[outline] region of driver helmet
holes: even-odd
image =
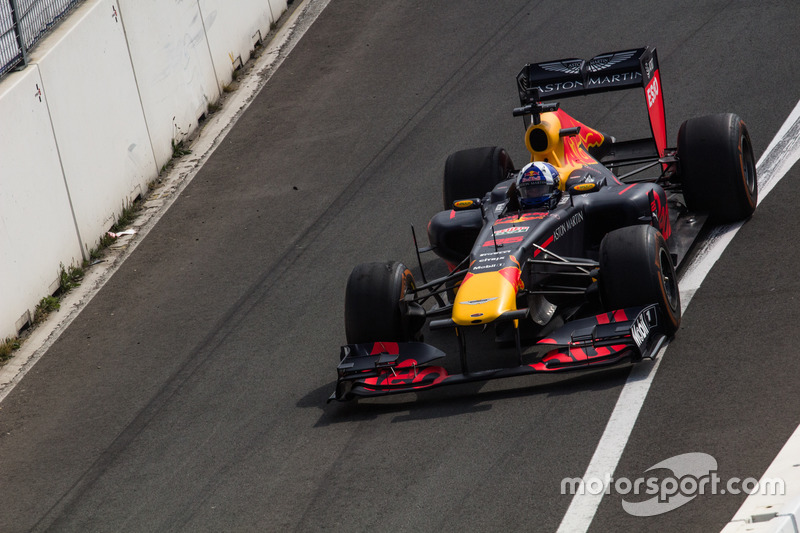
[[[541,162],[534,162],[526,165],[520,172],[515,181],[521,207],[526,208],[545,206],[550,207],[550,202],[557,199],[561,192],[559,188],[560,180],[559,173],[552,164]]]

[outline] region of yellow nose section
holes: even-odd
[[[459,325],[474,325],[492,322],[505,312],[516,310],[516,296],[520,273],[519,268],[506,268],[499,271],[469,274],[462,283],[456,295],[452,315],[453,321]]]

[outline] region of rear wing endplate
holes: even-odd
[[[521,104],[526,105],[534,102],[642,87],[645,94],[652,134],[658,150],[659,157],[663,157],[666,146],[666,124],[664,106],[656,48],[646,47],[602,54],[587,60],[572,58],[525,65],[517,77],[517,82]]]

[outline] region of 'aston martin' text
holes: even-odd
[[[574,215],[563,224],[556,228],[553,234],[553,239],[557,240],[562,237],[570,230],[582,222],[584,218],[582,211]]]

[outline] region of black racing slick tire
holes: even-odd
[[[599,285],[602,303],[607,311],[658,303],[665,323],[665,331],[670,337],[677,331],[681,318],[681,304],[677,277],[670,253],[662,234],[650,225],[637,225],[618,229],[608,233],[601,242],[600,251],[600,274]]]
[[[513,162],[505,149],[498,147],[484,147],[464,150],[453,153],[446,160],[443,178],[443,204],[445,210],[452,209],[454,200],[474,198],[481,198],[501,181],[505,180],[514,169]]]
[[[687,120],[681,125],[678,136],[679,173],[686,204],[690,210],[709,214],[714,221],[724,223],[746,220],[755,210],[758,198],[758,187],[755,161],[748,131],[745,124],[737,115],[728,113],[700,117]]]
[[[385,262],[364,263],[355,267],[351,273],[347,283],[345,298],[345,325],[347,344],[377,342],[402,342],[418,339],[421,324],[409,316],[403,297],[416,288],[412,273],[401,262]]]

